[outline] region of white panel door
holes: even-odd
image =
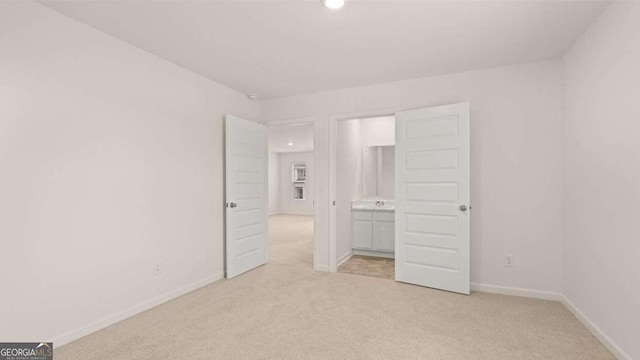
[[[267,129],[263,125],[226,115],[225,120],[225,136],[226,212],[226,278],[232,278],[267,262],[268,256],[268,150]]]
[[[396,187],[395,268],[397,281],[466,294],[470,293],[470,151],[469,103],[461,103],[400,112],[396,114]]]

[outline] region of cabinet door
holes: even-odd
[[[395,227],[393,221],[381,221],[379,220],[374,223],[375,245],[375,250],[391,251],[395,251]]]
[[[354,238],[353,243],[353,248],[366,249],[373,249],[372,225],[372,221],[368,220],[359,220],[355,219],[353,223]]]

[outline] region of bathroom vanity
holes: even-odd
[[[394,200],[395,174],[395,147],[391,143],[386,145],[364,146],[361,153],[362,166],[360,175],[361,193],[361,200],[351,201],[351,218],[352,254],[357,255],[390,258],[394,258],[395,246],[395,204]]]
[[[392,200],[360,200],[352,202],[352,222],[353,254],[371,256],[390,258],[394,258],[395,244],[395,206]]]

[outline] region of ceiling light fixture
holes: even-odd
[[[288,142],[287,146],[288,144],[288,146],[292,146],[295,144],[292,142]]]
[[[344,6],[344,0],[322,0],[323,3],[327,8],[332,9],[338,9]]]

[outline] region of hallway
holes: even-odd
[[[302,215],[274,215],[269,217],[269,224],[270,250],[269,263],[302,266],[312,269],[313,265],[313,217]]]

